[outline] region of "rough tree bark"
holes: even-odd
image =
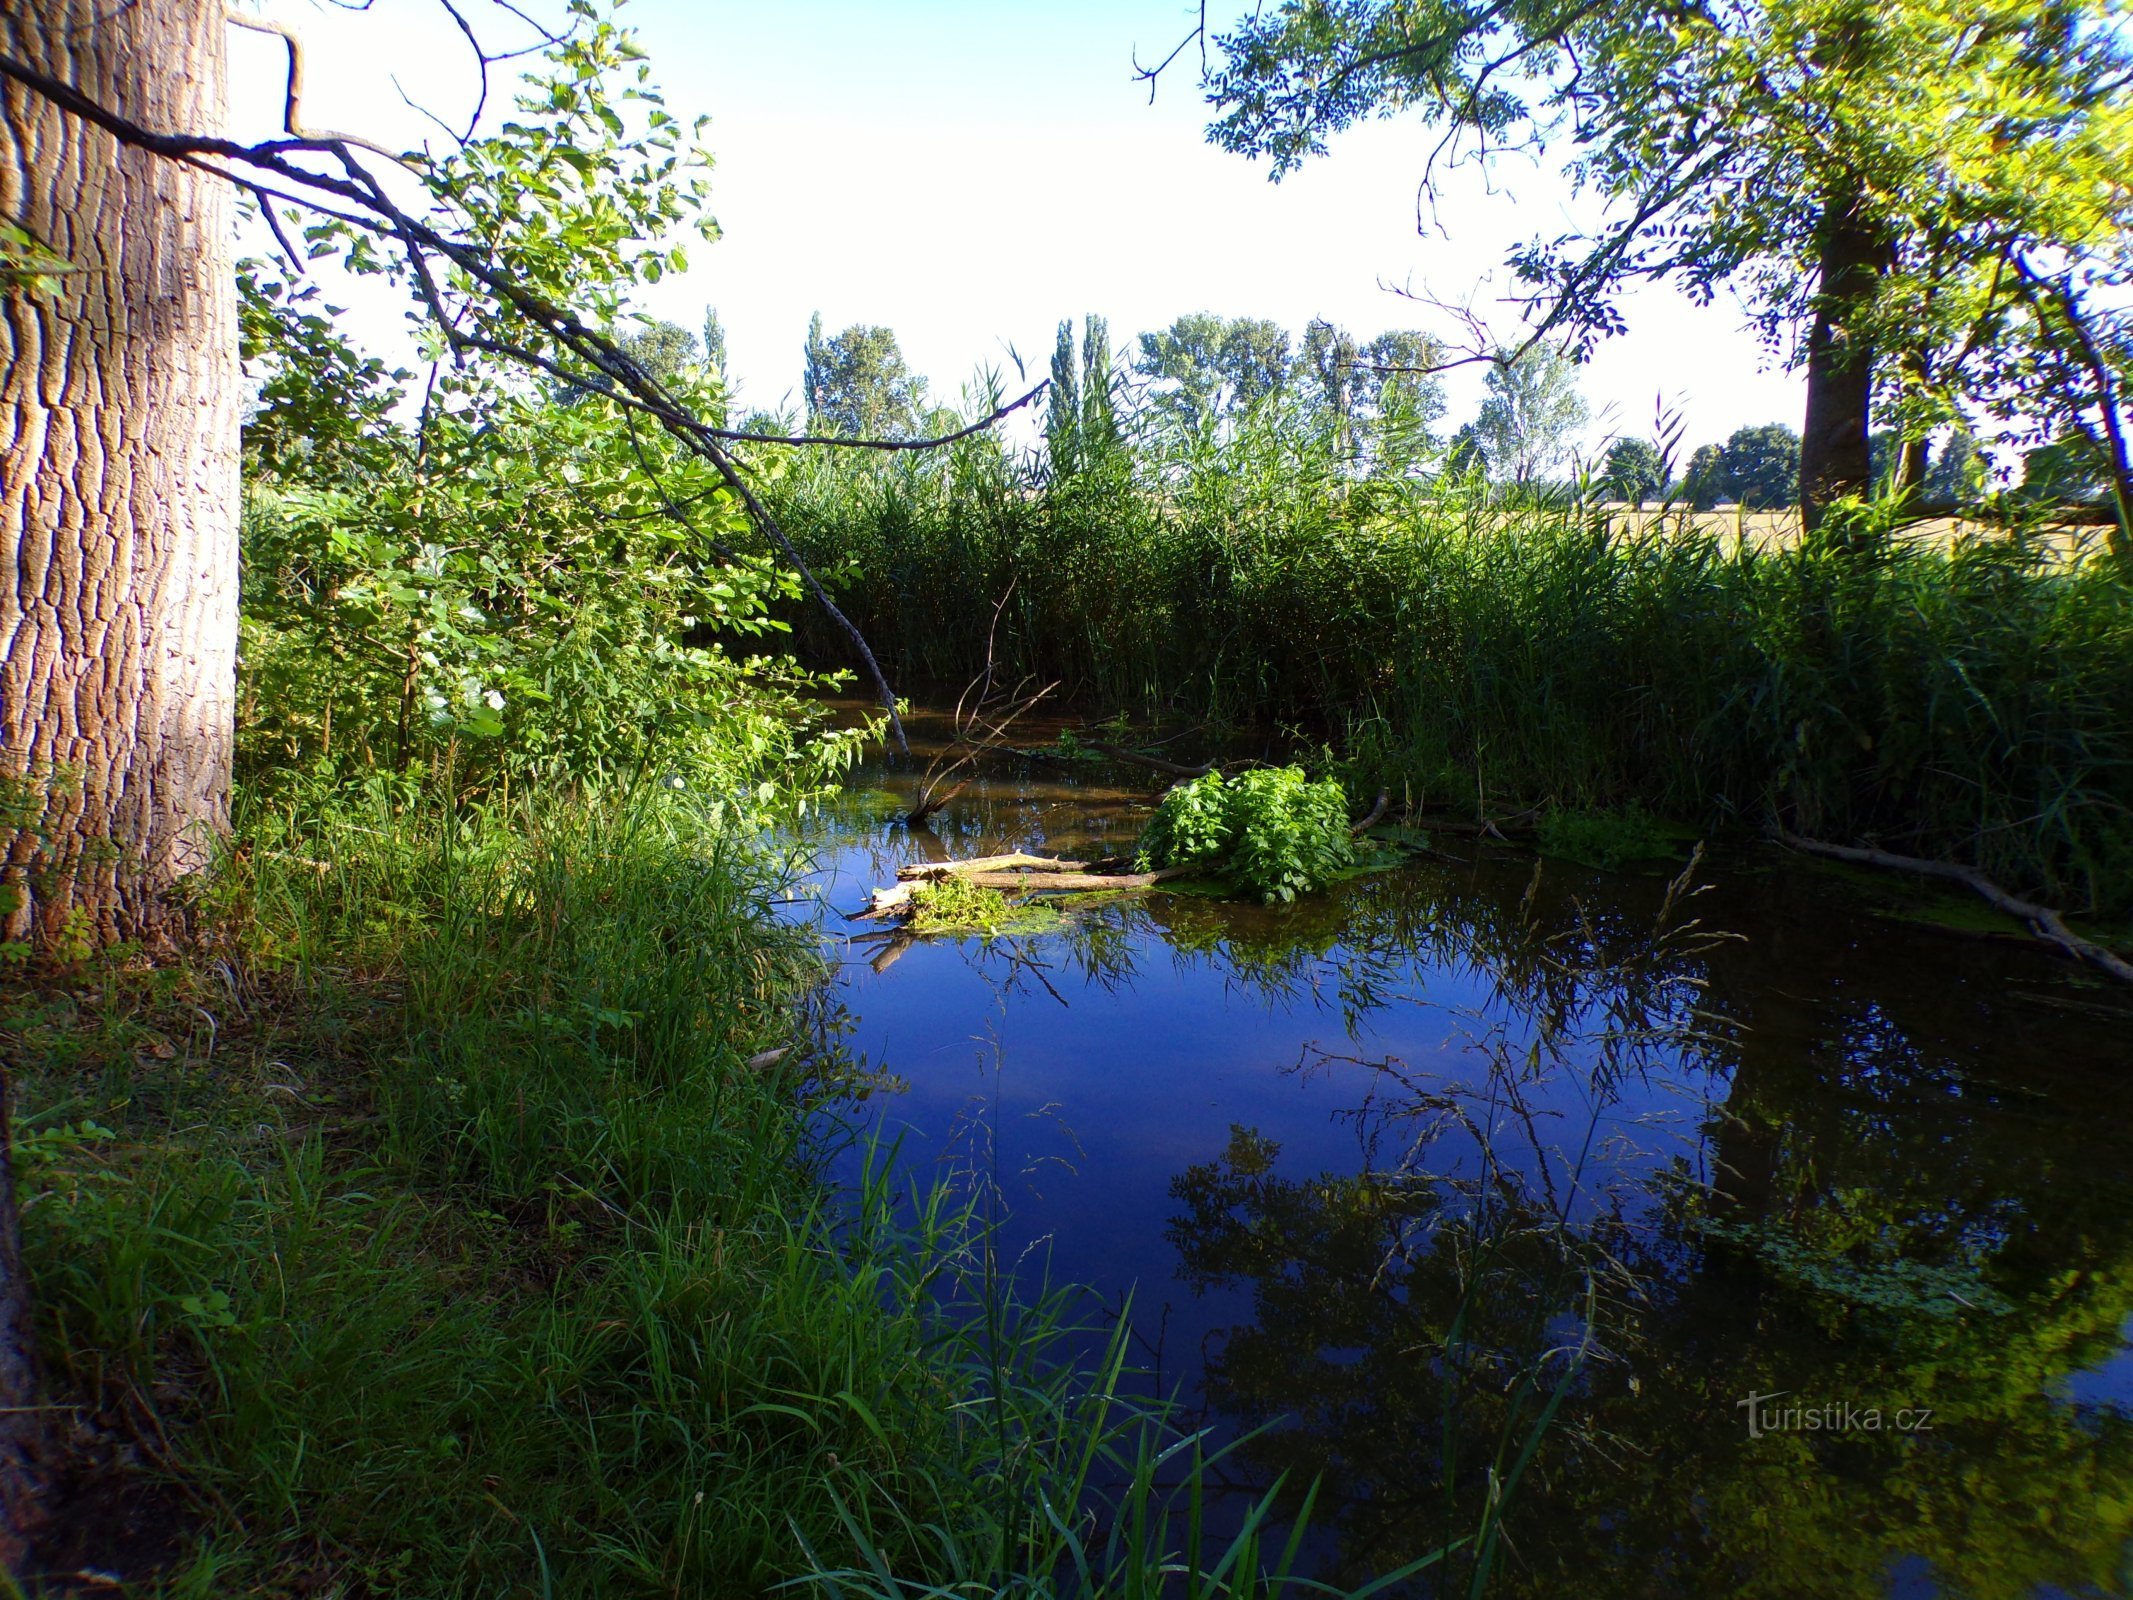
[[[51,944],[161,935],[173,884],[202,865],[227,817],[236,640],[239,394],[229,186],[198,169],[132,149],[11,83],[0,94],[0,214],[66,265],[49,293],[0,284],[0,534],[8,559],[0,574],[0,935]],[[224,29],[220,0],[0,0],[0,48],[151,128],[217,133],[225,123]],[[0,1563],[18,1571],[39,1521],[43,1446],[36,1366],[12,1185],[0,1167]],[[0,1141],[9,1085],[0,1062]]]
[[[1803,524],[1810,533],[1819,527],[1830,504],[1849,496],[1868,497],[1873,489],[1870,433],[1875,351],[1862,323],[1888,264],[1888,245],[1866,216],[1858,183],[1847,180],[1834,183],[1826,200],[1818,239],[1819,281],[1814,320],[1807,345],[1807,392],[1801,446],[1800,489]]]
[[[239,387],[229,185],[199,169],[133,149],[10,83],[0,104],[0,211],[70,265],[52,295],[7,294],[0,385],[0,437],[6,448],[0,531],[11,557],[0,589],[0,773],[12,802],[0,827],[5,936],[102,941],[159,934],[172,885],[203,865],[227,817],[236,641]],[[224,25],[218,0],[111,5],[103,0],[0,0],[0,38],[9,52],[151,129],[214,133],[224,126]]]

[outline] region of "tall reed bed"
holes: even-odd
[[[1757,551],[1675,515],[1607,514],[1575,493],[1503,492],[1464,475],[1343,459],[1331,431],[1296,413],[1268,409],[1195,439],[1147,433],[1093,468],[1062,478],[985,440],[967,441],[943,460],[882,465],[818,458],[778,484],[779,507],[806,552],[844,572],[843,602],[908,685],[961,683],[986,657],[1103,705],[1294,725],[1338,740],[1363,786],[1386,783],[1433,807],[1646,804],[1697,824],[1761,828],[1773,816],[1795,829],[1965,861],[2019,886],[2115,915],[2133,908],[2133,580],[2103,555],[2078,560],[2019,529],[1928,545],[1885,530],[1869,509],[1840,537]],[[820,659],[836,659],[837,640],[810,639]]]

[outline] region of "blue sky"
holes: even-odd
[[[1432,327],[1431,313],[1385,288],[1402,282],[1487,305],[1504,291],[1503,251],[1515,241],[1562,232],[1576,212],[1554,174],[1519,161],[1453,185],[1429,227],[1418,230],[1416,186],[1429,136],[1411,122],[1374,125],[1335,140],[1331,153],[1276,187],[1258,166],[1207,145],[1195,56],[1180,59],[1154,98],[1133,81],[1132,58],[1157,59],[1185,34],[1193,14],[1174,0],[984,3],[974,0],[784,0],[775,6],[718,0],[632,0],[622,19],[639,30],[674,111],[707,115],[720,243],[693,250],[690,274],[659,286],[645,308],[694,328],[714,304],[728,329],[731,367],[747,404],[775,407],[797,391],[806,320],[818,308],[832,331],[854,321],[891,325],[914,366],[950,397],[979,365],[1008,366],[1012,346],[1041,374],[1059,318],[1101,312],[1119,341],[1189,310],[1272,317],[1296,328],[1322,314],[1366,336],[1390,327]],[[1732,303],[1701,309],[1662,289],[1630,302],[1631,331],[1602,349],[1582,384],[1602,420],[1592,434],[1646,431],[1658,396],[1682,409],[1691,445],[1756,421],[1798,422],[1800,383],[1768,365]],[[429,0],[383,0],[357,18],[298,0],[276,0],[269,12],[320,38],[311,69],[314,122],[364,129],[401,116],[394,78],[427,103],[463,96],[466,73]],[[272,98],[272,55],[242,39],[232,78],[239,102]],[[1478,374],[1451,380],[1454,421],[1478,404]],[[1246,0],[1210,0],[1217,23]]]

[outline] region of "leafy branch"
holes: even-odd
[[[570,32],[537,29],[553,73],[528,79],[514,119],[493,135],[455,134],[449,154],[395,153],[356,135],[308,128],[302,121],[304,58],[301,40],[287,29],[232,12],[229,23],[283,38],[289,60],[280,135],[249,144],[203,131],[153,129],[25,61],[0,53],[0,79],[9,80],[128,145],[214,174],[255,194],[290,260],[298,258],[272,211],[276,201],[294,208],[287,220],[311,219],[305,234],[312,256],[337,253],[352,272],[386,274],[409,287],[434,337],[455,362],[485,355],[567,385],[598,389],[623,409],[649,418],[712,470],[850,643],[886,712],[898,748],[907,750],[894,692],[864,635],[841,610],[754,490],[729,446],[756,443],[898,451],[929,449],[984,430],[1043,394],[1046,383],[939,439],[893,440],[751,433],[711,424],[597,326],[621,310],[621,289],[685,264],[681,252],[647,244],[701,205],[705,185],[680,181],[701,153],[679,151],[679,125],[645,84],[645,68],[619,96],[650,108],[643,132],[629,132],[608,85],[642,53],[587,0],[569,0]],[[522,52],[486,48],[461,10],[439,0],[476,51],[485,106],[489,67]],[[384,158],[393,187],[412,183],[422,201],[404,205],[362,155]]]

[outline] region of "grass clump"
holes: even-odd
[[[196,1546],[168,1581],[174,1592],[279,1593],[314,1579],[404,1593],[755,1593],[804,1569],[803,1538],[839,1547],[838,1499],[872,1508],[927,1483],[955,1484],[959,1457],[920,1264],[879,1231],[855,1243],[815,1168],[801,1076],[747,1065],[766,1046],[794,1043],[794,1008],[822,972],[812,937],[766,911],[780,875],[745,839],[655,800],[398,818],[344,815],[262,821],[224,876],[225,917],[256,932],[162,999],[119,972],[82,1002],[63,990],[15,994],[6,1013],[10,1059],[25,1063],[26,1242],[54,1384],[116,1436],[147,1431],[171,1476],[201,1497]]]
[[[1001,891],[950,873],[914,884],[911,897],[913,910],[907,926],[911,932],[931,935],[993,937],[1005,934],[1039,931],[1057,924],[1058,912],[1042,903],[1016,902]]]
[[[1299,766],[1250,769],[1227,781],[1217,772],[1175,786],[1167,793],[1135,846],[1138,870],[1175,866],[1202,867],[1269,903],[1289,901],[1323,887],[1355,860],[1345,794],[1336,780],[1311,780]]]
[[[1092,1369],[1089,1327],[1070,1292],[1023,1293],[993,1256],[971,1199],[894,1182],[887,1152],[847,1191],[821,1177],[836,1136],[819,1114],[840,1070],[799,1023],[825,973],[815,933],[772,916],[785,873],[754,837],[669,790],[649,795],[395,813],[346,804],[252,819],[207,915],[221,934],[208,957],[151,969],[121,954],[9,979],[0,993],[0,1048],[16,1071],[18,1185],[51,1399],[68,1418],[92,1534],[99,1492],[160,1495],[164,1548],[132,1577],[172,1596],[356,1595],[756,1596],[788,1583],[822,1594],[914,1595],[948,1583],[1069,1591],[1085,1569],[1109,1592],[1154,1592],[1185,1551],[1200,1594],[1282,1594],[1298,1543],[1266,1544],[1271,1492],[1228,1544],[1199,1529],[1208,1463],[1164,1407],[1132,1400],[1123,1324]]]
[[[1543,854],[1613,871],[1634,862],[1667,859],[1677,854],[1675,843],[1665,826],[1637,803],[1616,809],[1586,810],[1554,808],[1539,823],[1538,840]]]

